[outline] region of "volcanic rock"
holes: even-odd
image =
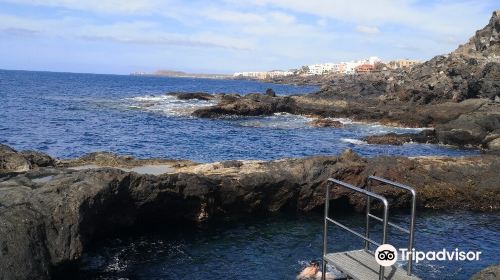
[[[172,95],[176,97],[177,99],[182,100],[189,100],[193,99],[202,100],[211,100],[215,99],[215,96],[211,94],[202,92],[196,92],[192,93],[184,92],[170,92],[172,93],[167,93],[167,95]]]
[[[325,127],[342,128],[345,126],[339,121],[323,118],[319,118],[310,122],[310,125],[316,127]]]
[[[473,275],[470,279],[471,280],[495,280],[500,279],[500,265],[493,265],[484,269]]]
[[[217,105],[209,107],[200,108],[193,112],[193,115],[197,117],[208,118],[215,118],[232,115],[248,116],[269,115],[279,112],[284,112],[293,113],[296,109],[295,101],[290,97],[276,97],[255,93],[240,97],[233,97],[229,99],[222,99]]]

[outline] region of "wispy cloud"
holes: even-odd
[[[103,13],[114,14],[127,13],[125,14],[142,13],[149,13],[154,11],[158,6],[159,8],[160,1],[140,0],[129,0],[125,1],[119,0],[87,0],[83,1],[75,0],[3,0],[2,2],[26,5],[54,7],[59,7],[68,9]],[[163,3],[168,5],[168,0]]]
[[[373,26],[371,26],[357,25],[355,29],[357,32],[369,34],[376,34],[380,32],[380,31],[377,27]]]
[[[0,29],[0,33],[15,36],[19,36],[23,37],[28,36],[34,36],[40,33],[39,31],[30,29],[22,28],[6,27],[8,28],[2,28]]]
[[[207,33],[187,34],[161,31],[161,26],[158,22],[140,21],[118,22],[110,24],[102,24],[88,23],[80,19],[72,18],[65,18],[57,20],[45,19],[28,19],[15,16],[0,14],[0,22],[2,22],[2,32],[14,35],[24,36],[33,34],[65,38],[70,38],[97,41],[109,41],[121,43],[167,46],[202,47],[236,49],[252,49],[252,42],[233,37]]]

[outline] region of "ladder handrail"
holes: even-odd
[[[369,198],[373,198],[377,199],[381,201],[384,207],[383,230],[382,240],[382,244],[385,244],[387,240],[388,211],[389,206],[388,202],[386,198],[380,195],[376,194],[372,192],[349,184],[332,178],[328,178],[326,186],[325,203],[325,210],[323,240],[323,269],[322,280],[325,280],[326,272],[326,262],[325,257],[327,254],[327,242],[328,222],[331,222],[365,240],[366,243],[370,242],[378,245],[375,241],[371,240],[368,236],[363,237],[362,235],[358,233],[344,225],[328,217],[329,207],[329,200],[330,184],[332,183],[349,189],[358,193],[363,194]],[[384,277],[384,273],[385,267],[380,266],[379,271],[379,280],[382,280]]]
[[[414,242],[415,217],[416,207],[416,191],[412,188],[406,185],[402,184],[389,180],[376,176],[369,176],[367,180],[373,180],[384,183],[391,186],[405,190],[411,193],[412,197],[411,212],[410,228],[411,229],[407,230],[389,222],[389,226],[390,225],[408,234],[409,234],[408,249],[409,254],[408,259],[407,274],[411,276],[413,264],[412,254],[411,253],[413,248]],[[370,214],[370,198],[368,198],[367,207],[366,236],[368,239],[369,235],[369,218],[371,217],[377,220],[382,221],[379,217]],[[368,242],[365,241],[365,249],[369,248],[368,247]],[[367,184],[367,189],[370,190],[370,186],[371,185]]]

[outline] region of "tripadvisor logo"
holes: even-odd
[[[417,263],[424,260],[431,261],[476,261],[480,260],[481,251],[461,251],[457,248],[454,250],[450,251],[446,249],[443,249],[439,251],[417,251],[413,248],[410,252],[405,248],[398,249],[401,256],[401,261],[408,261],[410,257]],[[379,265],[384,266],[391,266],[395,264],[398,259],[398,252],[395,247],[389,244],[383,244],[378,247],[375,252],[375,259]]]
[[[397,260],[397,251],[395,247],[389,244],[382,244],[376,249],[375,254],[375,258],[378,264],[382,266],[390,266],[394,265]]]

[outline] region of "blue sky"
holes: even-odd
[[[183,1],[179,0],[88,0],[84,1],[62,0],[0,0],[0,69],[15,69],[126,74],[137,71],[149,72],[161,69],[206,73],[230,73],[238,71],[246,71],[296,68],[302,65],[326,62],[336,62],[375,56],[388,60],[397,58],[428,59],[435,55],[450,52],[473,35],[474,31],[486,25],[493,11],[500,8],[500,0],[440,0],[436,1],[396,0],[248,0]]]

